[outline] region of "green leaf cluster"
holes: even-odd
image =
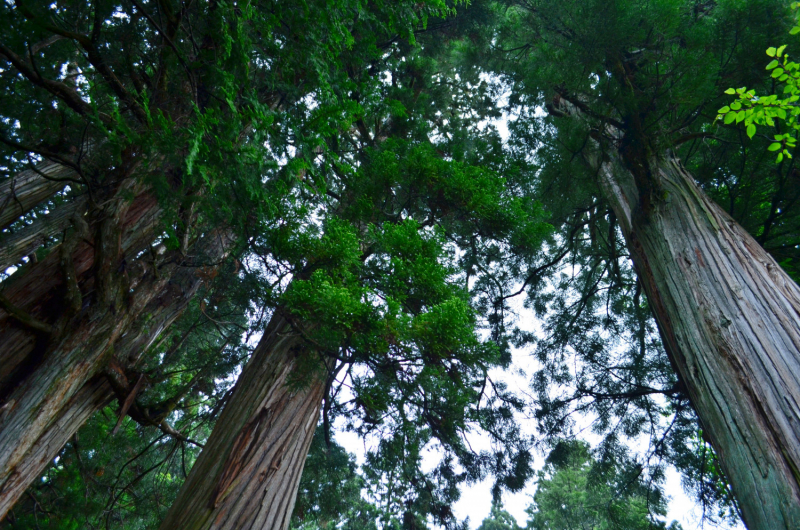
[[[797,117],[800,116],[800,111],[795,103],[800,99],[800,64],[789,60],[789,54],[785,52],[787,45],[776,47],[769,47],[765,53],[774,59],[765,67],[776,82],[783,84],[783,99],[774,93],[766,96],[756,96],[755,92],[744,87],[736,89],[730,88],[724,92],[730,95],[737,95],[738,100],[719,109],[717,118],[728,124],[744,122],[747,134],[752,139],[756,133],[757,125],[775,127],[777,119],[790,127],[786,133],[773,135],[774,141],[768,147],[768,151],[777,152],[776,163],[781,163],[785,158],[792,159],[791,151],[796,147],[796,132],[799,128]],[[800,32],[800,26],[794,25],[789,33],[794,35]],[[792,8],[797,9],[800,5],[793,1]]]

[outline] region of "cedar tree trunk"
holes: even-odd
[[[78,430],[94,413],[110,403],[114,396],[111,386],[105,377],[98,376],[89,380],[70,400],[59,412],[56,417],[30,446],[28,451],[18,460],[13,473],[6,477],[0,488],[0,522],[2,520],[35,479],[39,477],[48,464],[56,457],[63,447]]]
[[[147,350],[183,312],[203,281],[193,274],[193,269],[183,269],[173,276],[170,288],[154,297],[150,304],[125,336],[114,345],[114,361],[112,366],[91,379],[74,395],[16,464],[14,473],[0,487],[0,521],[4,517],[34,480],[38,478],[47,465],[56,457],[66,443],[93,414],[107,405],[117,396],[120,405],[135,387],[136,377],[127,377],[125,371],[133,368]],[[222,258],[221,253],[226,250],[224,246],[218,244],[215,249],[219,255],[209,257],[215,261]]]
[[[117,211],[118,229],[99,223],[94,246],[82,241],[62,244],[61,248],[74,248],[69,265],[64,268],[64,252],[57,249],[4,291],[8,296],[1,317],[0,345],[9,345],[0,355],[2,362],[0,396],[0,519],[4,516],[27,487],[90,415],[109,401],[111,389],[124,391],[127,382],[116,377],[95,381],[113,359],[116,366],[131,367],[160,333],[178,317],[201,283],[196,267],[176,250],[162,256],[136,260],[153,236],[150,227],[160,211],[153,197],[143,196]],[[194,247],[200,247],[204,257],[216,262],[227,254],[234,241],[226,231],[214,231]],[[93,303],[71,306],[70,275],[74,290],[92,293]],[[8,304],[27,309],[24,316],[14,315]],[[57,317],[53,322],[47,311],[54,309]],[[103,266],[111,270],[102,277]],[[36,320],[32,327],[26,320]]]
[[[24,381],[54,346],[54,338],[75,329],[74,322],[69,326],[64,326],[65,314],[70,304],[68,287],[64,276],[70,276],[84,295],[78,313],[83,313],[95,309],[98,288],[96,278],[99,264],[95,263],[97,242],[84,233],[82,238],[74,238],[71,260],[65,260],[62,244],[53,250],[40,262],[27,265],[2,284],[3,289],[0,295],[0,433],[3,428],[3,415],[10,393]],[[149,246],[158,223],[160,211],[155,197],[144,193],[124,209],[122,227],[113,252],[106,252],[105,261],[117,261],[111,269],[111,276],[126,263],[121,275],[130,277],[136,273],[137,264],[133,257]],[[85,218],[81,209],[75,209],[69,217],[74,221]],[[57,217],[67,204],[52,213]],[[55,327],[65,328],[56,334]]]
[[[302,470],[315,429],[324,392],[324,377],[314,373],[300,386],[292,380],[298,357],[305,354],[303,340],[277,312],[237,382],[230,401],[224,408],[209,439],[161,526],[161,530],[250,529],[284,530],[288,527]]]
[[[27,226],[23,227],[12,233],[0,235],[0,271],[4,271],[8,268],[20,262],[23,257],[32,254],[49,239],[58,236],[69,226],[74,215],[85,210],[86,204],[86,196],[75,199],[56,208],[48,215],[40,216]]]
[[[753,237],[704,194],[677,159],[669,155],[647,161],[649,185],[656,192],[649,206],[643,205],[641,179],[635,177],[630,160],[622,161],[613,153],[599,168],[602,189],[620,222],[635,268],[653,309],[665,347],[687,389],[702,426],[718,456],[739,505],[744,522],[752,529],[776,530],[800,528],[800,289]]]
[[[64,188],[68,181],[65,179],[75,179],[75,173],[73,169],[54,162],[46,162],[37,166],[36,170],[26,170],[13,177],[3,181],[0,185],[0,229],[4,229],[42,202],[49,199],[56,193]]]

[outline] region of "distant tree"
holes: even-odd
[[[501,504],[493,502],[489,516],[483,520],[477,530],[521,530],[517,522],[511,514],[504,510]]]
[[[310,529],[329,530],[358,521],[364,530],[375,527],[377,509],[362,498],[362,491],[365,486],[364,478],[358,473],[358,467],[353,456],[333,440],[326,443],[324,429],[320,424],[317,429],[312,442],[298,489],[298,495],[290,528],[294,530],[303,530]],[[368,520],[363,521],[365,514]]]
[[[540,471],[534,501],[527,510],[530,516],[526,530],[655,530],[659,529],[680,530],[680,525],[674,521],[668,526],[662,519],[666,513],[667,499],[660,495],[658,491],[640,482],[637,470],[614,464],[601,464],[593,458],[586,443],[577,441],[559,443],[548,457],[544,469]]]

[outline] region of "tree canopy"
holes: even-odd
[[[227,516],[296,528],[466,528],[451,509],[463,485],[491,478],[495,505],[480,529],[518,529],[499,501],[532,483],[534,454],[547,454],[526,528],[665,528],[665,466],[675,466],[710,518],[743,516],[753,526],[752,500],[777,490],[794,500],[762,499],[784,521],[800,510],[800,484],[789,479],[800,447],[790,406],[773,396],[795,396],[800,235],[800,188],[794,163],[797,65],[787,58],[794,44],[775,46],[788,32],[797,33],[796,15],[783,0],[450,1],[258,1],[99,0],[91,2],[21,0],[0,4],[0,264],[0,528],[154,528],[204,506],[196,527],[211,528]],[[722,416],[745,428],[769,490],[737,472],[741,463]],[[727,358],[742,386],[726,392],[704,369]],[[502,381],[513,357],[530,375],[530,393],[516,394]],[[366,440],[363,466],[335,440],[341,428]],[[262,485],[279,499],[261,516],[256,508]],[[724,412],[724,395],[752,396],[762,409],[738,401]],[[294,399],[307,416],[279,420]],[[476,433],[489,439],[489,449],[475,451],[469,441]],[[579,440],[590,424],[595,447]],[[535,423],[536,435],[525,436],[522,420]],[[737,346],[766,343],[764,354]],[[508,138],[500,137],[497,119],[508,125]]]

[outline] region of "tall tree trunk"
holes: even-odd
[[[34,480],[38,478],[49,463],[54,459],[64,446],[93,414],[110,403],[116,395],[113,387],[106,375],[100,374],[88,380],[58,413],[53,420],[18,461],[12,474],[0,486],[0,521],[4,517]],[[202,282],[187,269],[173,277],[173,285],[181,285],[180,293],[171,287],[155,297],[128,333],[114,345],[114,355],[117,365],[130,369],[134,367],[148,349],[169,326],[183,313],[192,297]]]
[[[0,482],[5,483],[15,473],[26,455],[69,404],[73,397],[89,379],[97,375],[108,360],[114,343],[118,340],[153,297],[154,293],[159,292],[166,286],[168,280],[159,279],[141,286],[137,296],[131,298],[125,311],[114,311],[110,309],[97,315],[96,320],[84,319],[53,348],[47,352],[45,359],[27,379],[11,393],[3,407],[0,419]]]
[[[598,167],[602,189],[619,220],[638,274],[654,312],[665,347],[688,391],[704,430],[718,455],[740,507],[743,520],[752,529],[800,529],[800,289],[761,246],[723,210],[705,195],[675,157],[646,160],[654,198],[648,206],[642,199],[646,192],[631,170],[631,162],[615,151]]]
[[[303,466],[315,429],[324,392],[324,376],[313,375],[301,387],[291,383],[298,357],[305,354],[303,340],[277,312],[273,317],[253,355],[238,380],[230,401],[225,407],[206,445],[160,527],[164,530],[235,529],[259,529],[282,530],[288,527]]]
[[[83,424],[97,411],[109,404],[115,395],[106,377],[98,376],[89,380],[70,400],[66,406],[62,408],[46,429],[31,445],[23,457],[18,460],[13,472],[0,483],[0,522],[31,484],[36,480]]]
[[[25,323],[26,319],[35,320],[42,327],[53,326],[64,313],[66,305],[66,290],[60,250],[57,246],[43,261],[27,265],[25,271],[20,271],[3,283],[2,301],[25,313],[24,317],[14,316],[7,306],[0,302],[0,433],[3,425],[2,409],[7,405],[7,398],[14,389],[21,384],[43,359],[51,346],[48,330],[33,328]],[[129,257],[128,265],[133,266],[134,259],[152,240],[160,212],[156,199],[152,195],[142,194],[128,207],[119,244],[121,257]],[[96,266],[94,246],[85,241],[78,241],[72,254],[72,271],[82,285],[82,291],[96,290],[92,269]]]

